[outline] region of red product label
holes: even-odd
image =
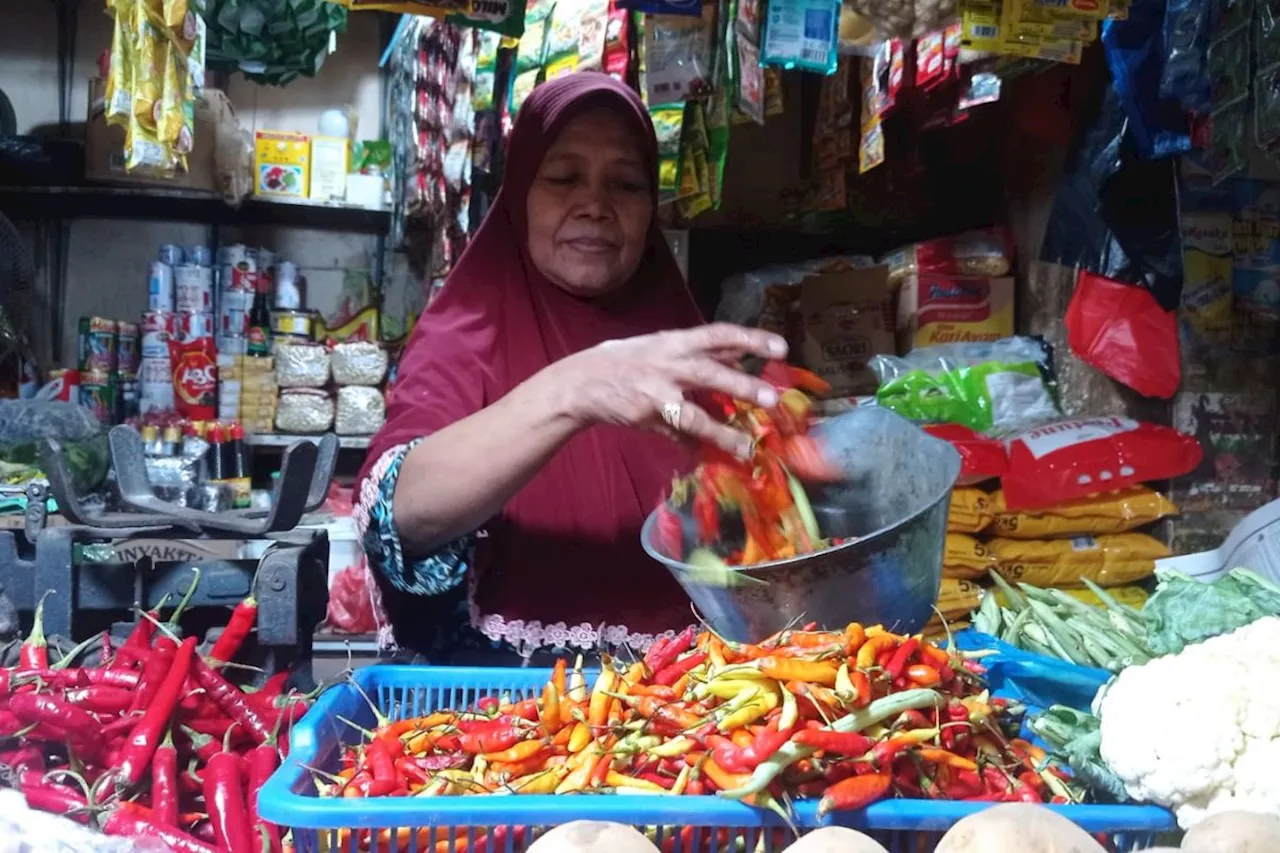
[[[1199,465],[1204,453],[1197,439],[1166,426],[1146,423],[1122,417],[1102,417],[1060,421],[1013,435],[1008,444],[1009,470],[1001,482],[1006,504],[1010,510],[1039,508],[1100,493],[1113,491],[1151,481],[1165,480],[1187,474]]]
[[[216,417],[217,401],[217,369],[215,357],[216,352],[212,339],[205,338],[188,342],[170,342],[173,365],[173,381],[175,401],[179,413],[190,420],[211,420]]]
[[[942,32],[938,31],[927,34],[919,39],[916,44],[916,60],[915,83],[918,88],[926,88],[940,81],[944,75],[944,44]]]
[[[921,275],[918,282],[918,325],[923,326],[934,323],[975,323],[987,321],[992,313],[990,286],[986,279],[970,279],[955,277]]]

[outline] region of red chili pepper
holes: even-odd
[[[869,773],[848,778],[831,786],[820,800],[818,814],[822,816],[833,810],[850,810],[862,808],[884,797],[891,787],[892,777],[887,773]]]
[[[197,770],[198,764],[197,759],[192,758],[178,776],[178,788],[181,793],[188,796],[203,796],[203,782]]]
[[[708,652],[703,651],[692,653],[657,672],[652,679],[656,685],[669,686],[674,684],[683,676],[706,661],[708,657]]]
[[[241,757],[225,750],[212,756],[205,770],[203,780],[204,799],[213,825],[218,847],[227,853],[255,853],[258,847],[252,843],[248,811],[242,779]]]
[[[263,744],[271,737],[273,726],[259,710],[254,707],[246,695],[233,684],[216,672],[197,655],[192,661],[192,668],[198,682],[226,715],[242,726],[254,739],[257,744]]]
[[[153,820],[161,826],[178,827],[179,797],[177,786],[177,754],[170,732],[166,731],[165,739],[155,752],[151,764],[151,807],[153,811]]]
[[[395,760],[383,740],[375,740],[367,745],[365,752],[365,760],[376,781],[395,781],[397,777],[394,764]]]
[[[247,789],[248,793],[247,808],[251,829],[259,827],[265,830],[265,835],[270,853],[282,853],[283,847],[279,827],[262,820],[258,811],[258,799],[260,790],[267,780],[280,765],[280,757],[275,744],[265,744],[256,747],[249,752],[245,759],[247,774]]]
[[[646,655],[644,661],[650,672],[658,672],[672,665],[680,655],[692,648],[696,639],[696,633],[693,626],[689,626],[683,631],[659,647],[659,641],[655,641]]]
[[[791,739],[797,743],[840,755],[861,757],[875,745],[871,739],[857,732],[842,732],[820,729],[805,729],[795,733]]]
[[[772,721],[756,736],[754,742],[747,746],[740,747],[727,738],[714,737],[708,740],[713,747],[712,758],[718,766],[731,773],[749,773],[755,770],[758,765],[767,760],[792,738],[792,729],[778,731],[776,720]]]
[[[94,713],[115,716],[125,713],[129,710],[133,702],[135,694],[124,689],[99,685],[69,690],[63,696],[68,703]]]
[[[255,625],[258,609],[256,598],[252,593],[235,607],[226,625],[208,655],[208,659],[225,663],[233,660]]]
[[[112,669],[122,669],[134,666],[150,650],[157,625],[160,619],[160,612],[170,597],[166,594],[157,606],[138,620],[129,636],[117,651],[111,666]]]
[[[159,842],[175,853],[220,853],[216,848],[188,834],[172,828],[159,826],[141,815],[119,808],[111,811],[102,827],[102,831],[105,835],[140,840],[151,840]]]
[[[34,746],[20,746],[11,750],[0,751],[0,765],[6,767],[15,772],[30,770],[38,772],[43,772],[45,768],[45,760],[44,753],[38,748]]]
[[[459,744],[462,750],[469,753],[476,754],[498,752],[508,749],[524,739],[522,731],[512,726],[505,726],[497,729],[487,729],[474,732],[464,733],[459,737]]]
[[[283,695],[285,686],[290,676],[288,670],[269,677],[259,690],[245,694],[262,709],[275,706],[276,701]]]
[[[49,668],[48,649],[44,631],[44,609],[46,600],[49,595],[53,594],[54,590],[48,590],[40,598],[34,613],[32,630],[28,637],[21,645],[19,655],[19,666],[23,669],[41,670]]]
[[[220,741],[209,735],[194,730],[187,726],[180,726],[180,731],[189,743],[193,754],[201,764],[207,763],[210,758],[220,750]]]
[[[127,786],[134,786],[140,781],[158,746],[162,734],[167,731],[170,719],[179,700],[195,654],[196,638],[190,637],[183,641],[176,654],[172,665],[154,699],[129,734],[118,765],[119,775]]]
[[[138,711],[150,706],[173,664],[177,649],[176,644],[162,636],[157,642],[155,647],[146,658],[137,688],[133,695],[133,702],[130,711]]]
[[[9,709],[21,720],[28,725],[41,724],[47,726],[69,738],[79,751],[93,752],[97,746],[98,732],[101,727],[97,720],[85,710],[71,705],[62,699],[51,694],[21,693],[9,698]]]
[[[711,543],[720,541],[720,512],[719,505],[713,494],[704,488],[700,488],[695,491],[692,501],[692,513],[696,526],[699,543]]]
[[[900,677],[908,663],[919,647],[920,641],[914,637],[908,639],[901,644],[893,654],[885,668],[886,672],[891,679],[896,679]]]
[[[37,780],[28,782],[24,779],[19,788],[31,808],[42,811],[74,818],[81,823],[87,822],[87,813],[80,813],[87,809],[87,801],[80,792],[63,785],[52,784]]]

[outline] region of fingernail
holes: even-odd
[[[775,338],[770,341],[769,346],[770,354],[776,357],[781,357],[787,355],[788,347],[785,341]]]
[[[757,394],[757,404],[766,408],[770,408],[777,405],[779,398],[777,392],[771,387],[766,387],[759,390]]]

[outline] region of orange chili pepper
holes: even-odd
[[[542,705],[540,711],[540,717],[541,723],[548,735],[554,735],[559,731],[562,725],[560,718],[559,699],[559,694],[552,683],[548,682],[544,686],[542,692]]]
[[[951,659],[945,651],[932,644],[933,643],[921,643],[918,651],[919,655],[929,664],[940,671],[951,666]]]
[[[583,751],[591,741],[591,732],[589,727],[585,723],[579,722],[573,726],[571,737],[568,742],[568,749],[570,753],[578,753]]]
[[[864,628],[860,623],[852,622],[847,625],[844,632],[845,648],[845,656],[850,657],[855,656],[867,638],[866,632]]]
[[[941,677],[937,669],[931,666],[923,664],[915,664],[907,667],[905,673],[907,680],[918,687],[931,687],[940,683]]]
[[[672,687],[672,691],[677,698],[685,695],[691,680],[689,675],[687,673],[679,678]]]
[[[638,696],[650,696],[666,702],[675,701],[679,698],[673,686],[657,685],[636,684],[629,687],[628,694]]]
[[[886,633],[868,637],[858,650],[856,658],[856,666],[860,669],[868,669],[874,667],[881,652],[897,647],[898,639],[896,635]]]
[[[915,753],[924,761],[947,766],[960,770],[976,771],[978,766],[974,761],[944,749],[936,748],[919,748]]]
[[[824,816],[829,812],[835,810],[852,810],[862,808],[882,798],[890,789],[892,778],[888,773],[873,773],[847,778],[829,787],[820,801],[818,811],[819,816]]]
[[[609,702],[612,697],[607,695],[613,691],[617,681],[616,673],[606,668],[601,670],[590,696],[588,709],[587,722],[593,729],[603,727],[607,720]]]
[[[615,697],[610,701],[606,723],[608,727],[612,728],[622,722],[623,712],[622,703],[620,699]]]
[[[485,753],[482,757],[491,762],[509,763],[520,763],[528,760],[546,748],[549,744],[545,741],[532,739],[518,743],[507,749],[495,752]]]
[[[786,645],[810,649],[838,644],[843,645],[847,640],[843,635],[831,632],[803,632],[797,631],[784,634],[782,640],[783,645]]]
[[[750,781],[751,773],[743,773],[735,774],[725,770],[711,758],[707,758],[702,767],[702,771],[718,789],[725,791],[733,790],[744,786]]]
[[[737,729],[729,735],[736,746],[743,747],[753,746],[755,742],[755,737],[751,731],[747,729]]]
[[[839,668],[830,662],[811,661],[785,658],[777,656],[769,656],[759,659],[759,669],[765,675],[780,681],[799,681],[828,686],[834,686]]]
[[[569,698],[562,692],[559,704],[560,708],[560,718],[562,725],[569,725],[580,720],[586,718],[580,704],[574,700]]]
[[[556,733],[552,740],[553,747],[567,747],[571,740],[573,734],[576,728],[575,726],[562,726]]]
[[[567,661],[563,658],[559,658],[554,665],[551,682],[559,695],[563,697],[567,690]]]

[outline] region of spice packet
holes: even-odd
[[[686,220],[690,220],[713,207],[709,169],[709,142],[704,103],[692,102],[687,105],[685,125],[682,144],[684,151],[681,181],[681,196],[677,205],[679,212]]]
[[[578,69],[583,70],[601,70],[603,66],[607,31],[609,18],[609,9],[607,0],[585,0],[582,7],[578,48]]]
[[[736,24],[739,35],[748,39],[755,45],[759,45],[762,21],[761,17],[762,7],[761,0],[739,0],[737,7]]]
[[[742,114],[755,123],[763,125],[765,118],[765,104],[766,86],[764,78],[764,70],[760,63],[760,56],[758,48],[745,38],[737,38],[737,51],[739,62],[739,75],[735,106]]]
[[[123,15],[116,15],[113,20],[113,33],[104,100],[104,114],[106,123],[111,126],[127,127],[132,109],[132,96],[131,91],[135,53],[134,41],[127,30]]]
[[[720,209],[723,196],[723,179],[730,139],[730,124],[729,91],[722,78],[721,84],[712,95],[707,109],[708,157],[708,174],[709,190],[713,208]]]
[[[764,40],[761,49],[762,64],[827,74],[835,73],[838,61],[838,26],[840,7],[838,0],[772,0],[766,7]]]
[[[136,18],[132,39],[134,46],[132,77],[130,83],[131,105],[134,120],[153,135],[155,135],[157,107],[163,95],[164,77],[169,54],[169,44],[155,27],[143,18]]]
[[[679,189],[681,177],[681,143],[683,132],[685,107],[682,103],[649,106],[648,110],[653,123],[658,144],[659,164],[659,203],[674,201]]]
[[[988,71],[976,71],[969,76],[958,102],[958,109],[963,110],[968,110],[978,106],[998,102],[1001,96],[1002,86],[1002,81],[999,75]]]
[[[582,3],[578,0],[559,0],[549,18],[545,46],[546,68],[546,79],[550,80],[578,69],[579,45],[582,17]]]
[[[699,97],[709,93],[712,76],[712,36],[714,24],[714,7],[707,6],[701,17],[662,15],[646,15],[644,22],[643,57],[645,77],[645,89],[649,103],[665,103]]]
[[[617,80],[625,82],[629,73],[631,34],[628,12],[617,5],[616,0],[609,0],[609,8],[606,28],[604,52],[604,71]]]

